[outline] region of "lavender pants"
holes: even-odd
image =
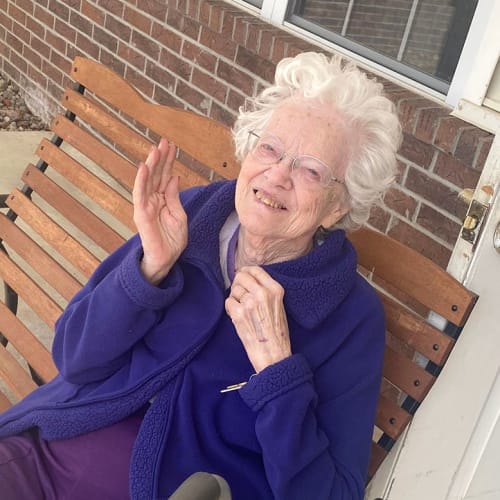
[[[0,439],[0,499],[5,500],[86,500],[90,499],[109,500],[123,500],[129,498],[129,467],[133,444],[142,419],[142,415],[134,415],[117,424],[80,436],[64,440],[48,441],[39,438],[36,431],[27,432],[20,435]]]

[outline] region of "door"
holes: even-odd
[[[406,432],[391,451],[389,458],[379,470],[367,490],[366,500],[381,498],[387,500],[500,500],[500,476],[498,469],[500,458],[500,250],[494,248],[495,231],[500,231],[500,135],[497,134],[475,194],[479,201],[490,202],[489,212],[474,246],[459,237],[448,270],[471,290],[478,294],[479,298],[442,372]]]

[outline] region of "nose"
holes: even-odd
[[[266,173],[268,180],[274,183],[275,185],[280,186],[286,189],[290,188],[292,184],[292,178],[291,178],[293,162],[295,160],[291,157],[287,157],[289,156],[284,154],[280,160],[270,165]]]

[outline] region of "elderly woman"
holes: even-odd
[[[274,84],[255,99],[251,110],[242,110],[234,128],[234,140],[242,169],[236,182],[225,181],[179,193],[178,179],[171,174],[176,147],[163,138],[139,167],[133,194],[134,216],[139,233],[108,258],[69,304],[57,324],[53,355],[61,374],[0,416],[0,450],[0,476],[3,498],[97,499],[147,499],[168,497],[185,478],[197,471],[208,471],[226,478],[235,499],[362,499],[384,351],[384,313],[374,290],[356,271],[356,253],[344,234],[366,221],[371,206],[393,181],[400,130],[392,104],[381,94],[381,87],[354,67],[312,52],[279,63]]]

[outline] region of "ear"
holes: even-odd
[[[346,196],[341,196],[339,197],[333,197],[329,205],[329,209],[324,217],[321,222],[321,226],[325,228],[330,228],[334,226],[339,220],[347,214],[350,208],[349,203]]]

